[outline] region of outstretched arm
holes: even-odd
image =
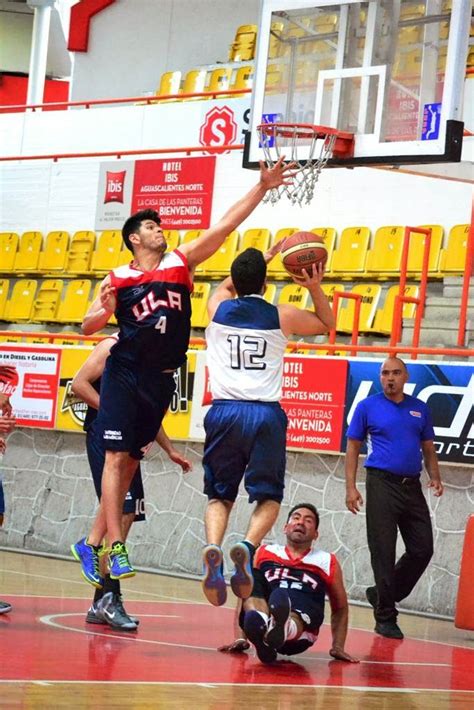
[[[348,604],[346,592],[344,586],[342,571],[339,564],[336,559],[336,564],[333,582],[328,587],[328,592],[331,608],[331,618],[332,646],[329,653],[335,659],[353,663],[359,663],[358,659],[349,655],[344,649],[348,627]]]
[[[273,167],[269,169],[261,160],[260,165],[260,180],[244,197],[239,200],[230,208],[216,225],[211,227],[202,235],[196,239],[179,247],[181,251],[187,258],[190,271],[215,253],[222,244],[227,235],[237,228],[253,211],[261,201],[269,189],[277,187],[282,184],[291,184],[295,164],[284,165],[284,157],[281,157]]]

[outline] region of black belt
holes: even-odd
[[[403,485],[410,484],[419,483],[421,477],[417,476],[404,476],[392,473],[388,471],[377,468],[367,467],[367,473],[371,475],[376,476],[380,478]]]

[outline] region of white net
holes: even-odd
[[[257,127],[260,142],[267,165],[271,168],[283,154],[286,162],[296,162],[296,173],[293,178],[293,185],[282,185],[269,191],[265,197],[264,202],[276,203],[284,194],[294,204],[309,204],[313,198],[315,187],[321,172],[332,155],[337,136],[333,133],[324,134],[321,129],[311,126],[272,124],[263,124]],[[305,158],[301,156],[303,145],[305,149]]]

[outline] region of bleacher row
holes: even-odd
[[[296,41],[310,32],[315,32],[315,41],[306,41],[297,47],[295,82],[297,87],[314,82],[315,69],[335,69],[334,33],[338,30],[339,15],[322,11],[313,20],[303,19],[304,26],[291,26],[287,29],[283,22],[272,22],[269,49],[269,60],[275,60],[275,64],[269,64],[266,82],[268,92],[274,84],[280,92],[285,83],[288,67],[285,63]],[[214,68],[193,68],[183,75],[180,71],[168,71],[162,74],[155,96],[163,96],[206,92],[210,94],[219,91],[252,89],[254,64],[257,42],[257,25],[241,25],[237,29],[229,50],[228,63]],[[396,80],[413,79],[421,74],[423,32],[425,26],[420,20],[420,24],[400,28],[398,50],[393,62],[392,76]],[[437,72],[442,75],[445,71],[449,31],[449,23],[443,20],[439,27],[439,42]],[[402,4],[400,17],[401,21],[421,19],[425,14],[425,5],[418,3]],[[466,68],[474,67],[474,45],[470,44]],[[443,2],[442,15],[451,12],[451,2]],[[362,10],[360,14],[361,28],[366,22],[366,13]],[[364,46],[364,40],[362,36],[359,42],[361,52]],[[245,66],[237,66],[244,62],[252,62]],[[474,36],[474,29],[471,25],[471,36]],[[325,40],[321,35],[329,35]]]
[[[131,261],[131,253],[124,248],[120,230],[107,230],[98,235],[90,231],[79,231],[72,235],[65,231],[52,231],[44,239],[41,231],[26,232],[20,237],[15,233],[0,233],[0,320],[10,323],[40,323],[79,324],[98,291],[100,280],[109,270]],[[404,230],[403,226],[384,226],[377,229],[372,238],[370,227],[343,228],[339,236],[333,227],[317,227],[310,231],[323,236],[328,250],[328,258],[324,289],[332,303],[334,292],[347,291],[347,281],[358,282],[349,290],[361,296],[359,332],[390,334],[393,311],[398,285],[388,283],[399,278]],[[241,236],[236,230],[228,235],[220,250],[197,268],[193,304],[192,326],[199,329],[207,326],[206,306],[214,281],[226,276],[237,253],[251,246],[266,251],[271,244],[298,231],[297,227],[279,229],[273,236],[269,229],[248,229]],[[432,247],[430,253],[430,279],[463,273],[469,224],[451,227],[445,245],[442,225],[432,225]],[[271,303],[290,303],[303,308],[309,305],[307,290],[290,281],[278,255],[268,265],[269,285],[265,296]],[[420,277],[423,255],[424,234],[413,233],[408,263],[408,279],[415,281]],[[354,301],[343,299],[338,310],[337,331],[351,333],[354,319]],[[199,236],[200,230],[190,230],[182,234],[176,230],[164,231],[170,250]],[[405,295],[417,297],[419,288],[413,283],[406,286]],[[414,304],[405,304],[403,313],[405,318],[413,317],[415,310]]]

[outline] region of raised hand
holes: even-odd
[[[286,185],[291,185],[293,181],[293,178],[297,171],[296,168],[296,163],[292,162],[285,164],[284,162],[285,158],[282,155],[273,166],[269,168],[264,161],[259,161],[260,167],[260,181],[262,185],[266,190],[278,187],[283,184]]]
[[[309,289],[316,284],[320,284],[323,278],[325,271],[325,265],[322,261],[317,263],[314,263],[309,267],[307,269],[303,269],[301,276],[293,275],[292,276],[293,281],[299,285],[304,286]]]
[[[109,283],[105,282],[106,283],[102,283],[100,290],[100,302],[103,309],[109,312],[114,312],[115,310],[117,301],[116,300],[115,290],[113,286]]]

